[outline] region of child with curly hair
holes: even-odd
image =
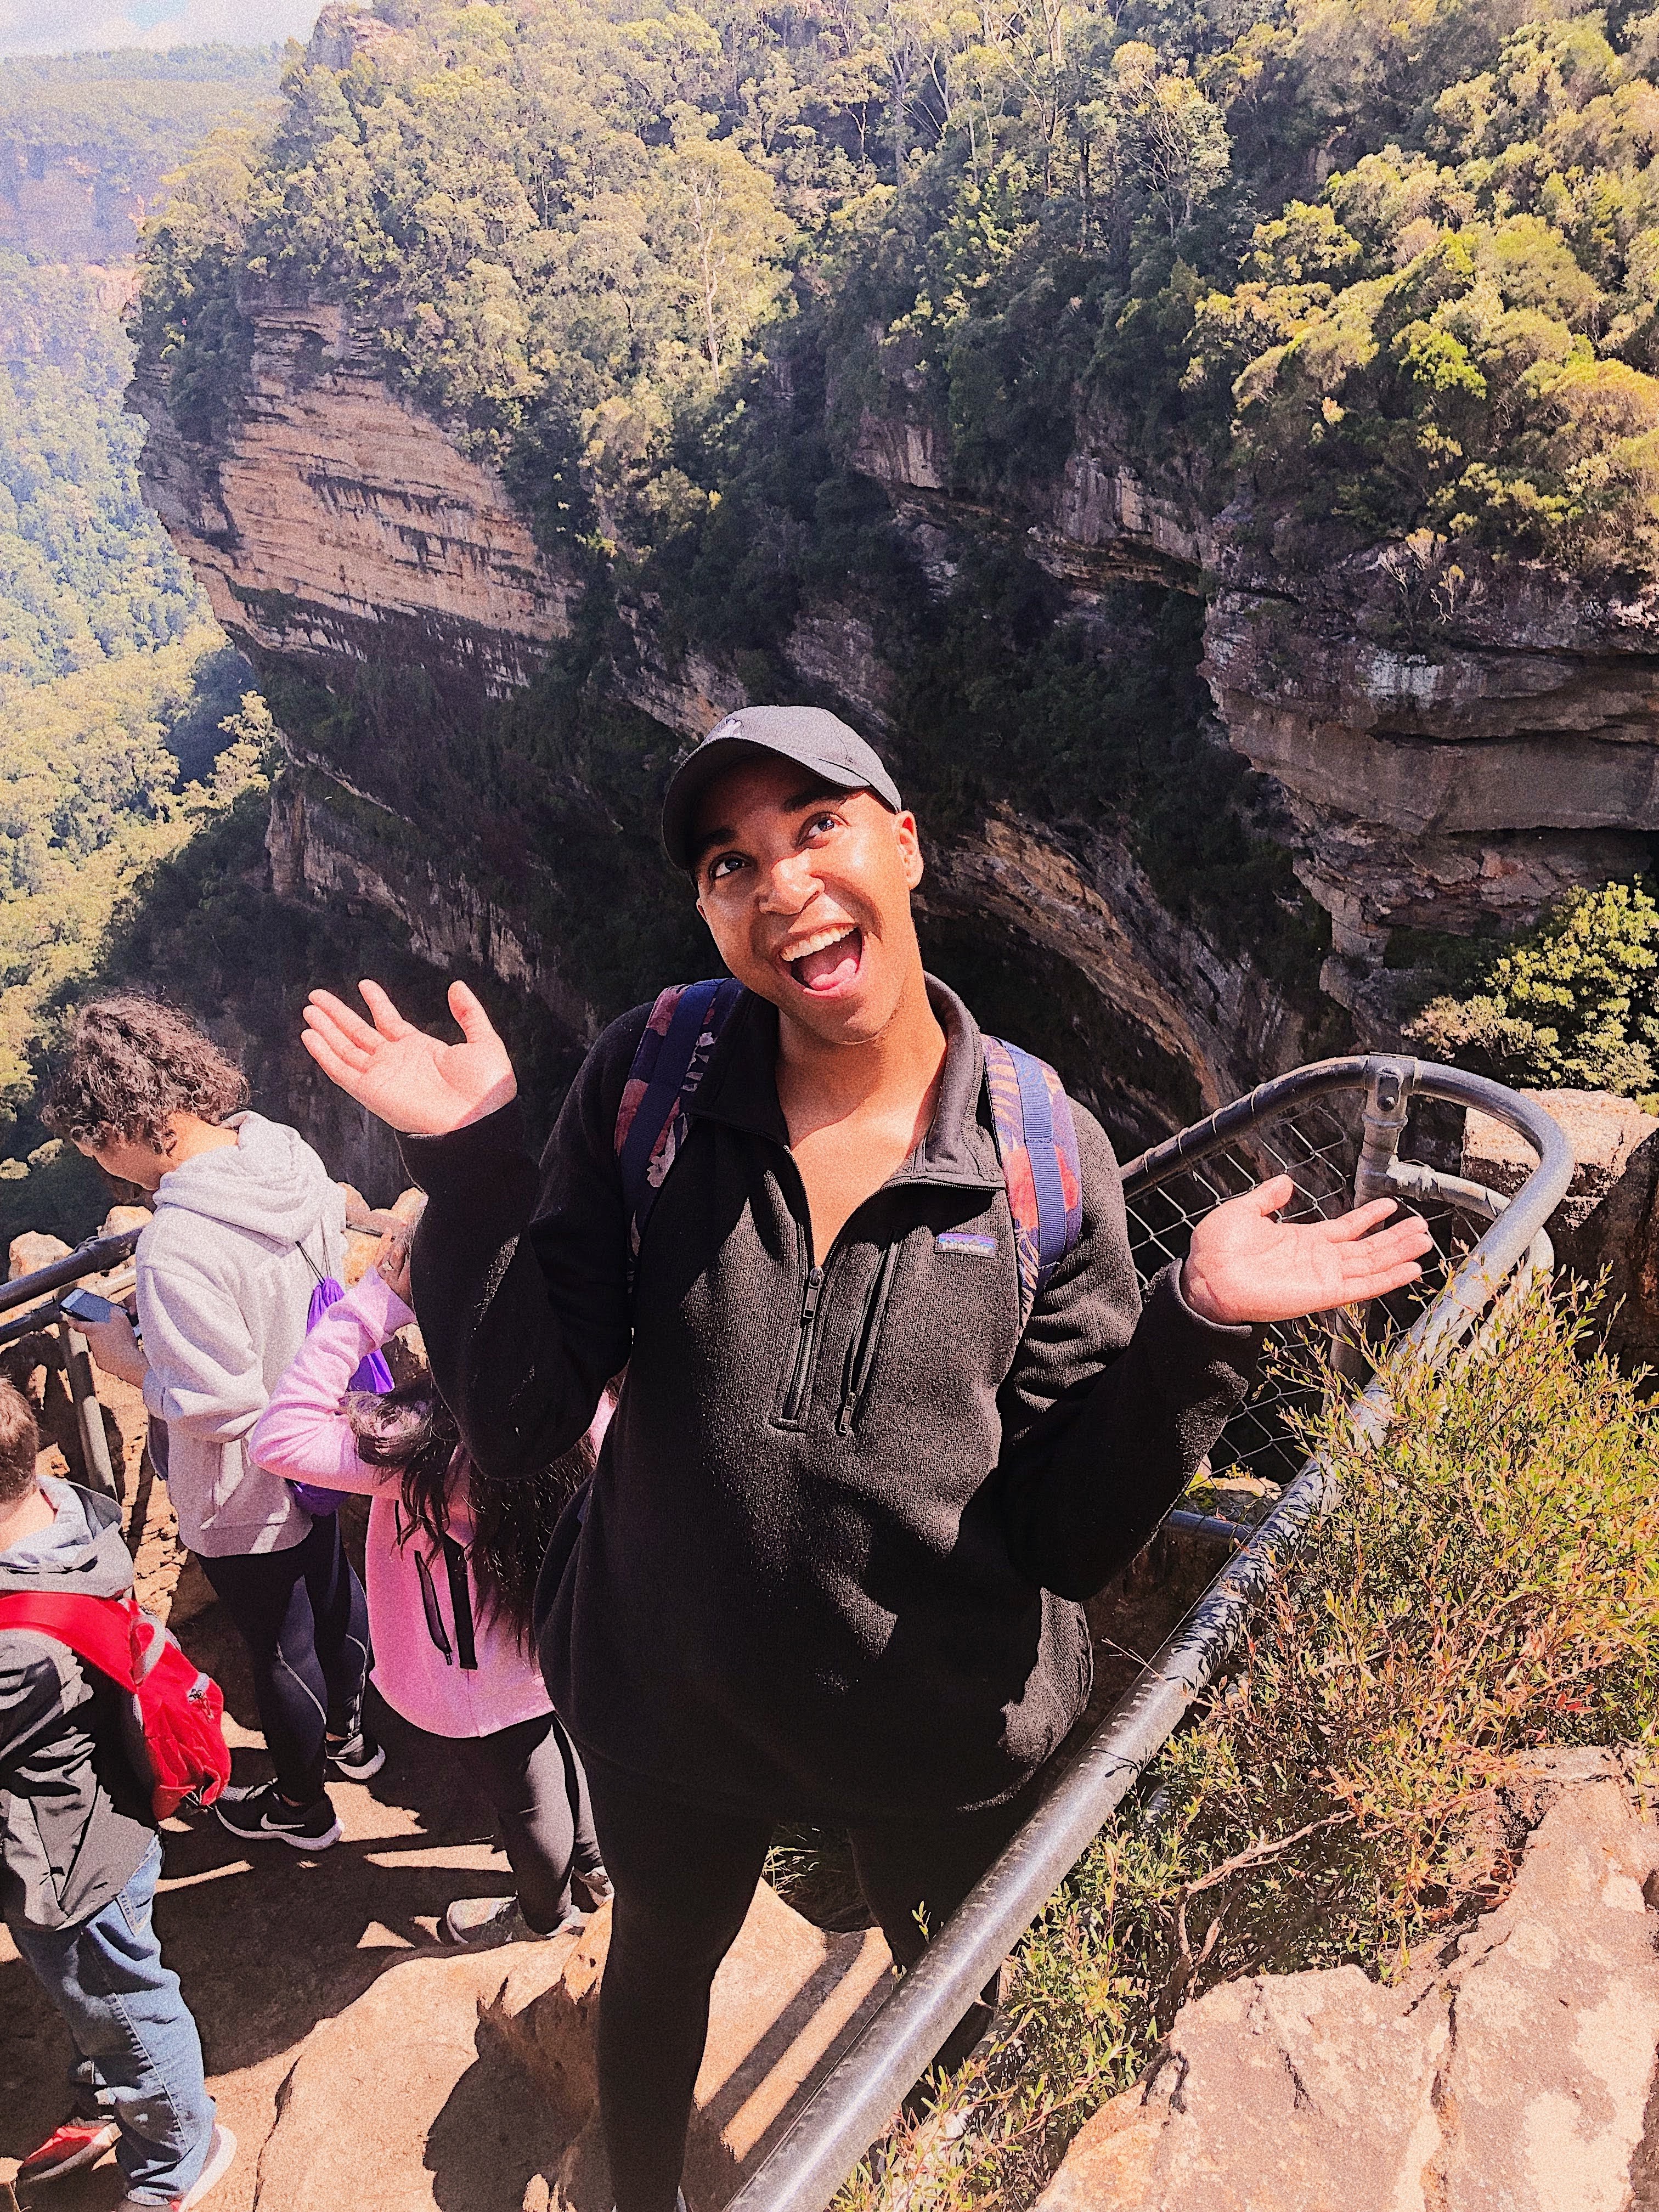
[[[182,1013],[148,995],[118,993],[88,1002],[77,1014],[45,1110],[47,1124],[114,1176],[152,1192],[155,1215],[137,1244],[137,1300],[142,1344],[125,1313],[85,1328],[98,1365],[143,1389],[146,1406],[167,1429],[166,1480],[182,1534],[248,1646],[261,1724],[276,1772],[269,1784],[226,1791],[214,1809],[225,1826],[244,1840],[276,1838],[311,1853],[329,1848],[343,1832],[325,1784],[328,1771],[365,1780],[385,1759],[361,1718],[370,1651],[365,1595],[344,1554],[337,1516],[307,1514],[282,1477],[260,1467],[249,1439],[271,1390],[305,1337],[312,1288],[343,1265],[345,1202],[320,1159],[295,1130],[245,1109],[249,1091],[244,1073]]]

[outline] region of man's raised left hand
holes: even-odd
[[[1334,1220],[1291,1224],[1273,1217],[1297,1195],[1293,1179],[1283,1175],[1218,1206],[1196,1225],[1181,1279],[1186,1302],[1202,1317],[1218,1323],[1263,1323],[1299,1318],[1346,1305],[1360,1304],[1408,1285],[1421,1276],[1420,1258],[1433,1244],[1428,1226],[1416,1215],[1379,1228],[1398,1208],[1394,1199],[1376,1199]]]

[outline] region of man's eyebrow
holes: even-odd
[[[843,799],[848,795],[845,790],[823,778],[816,778],[785,801],[782,811],[794,812],[828,799]]]

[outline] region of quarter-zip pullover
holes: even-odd
[[[1112,1147],[1091,1116],[1078,1107],[1083,1233],[1043,1289],[1022,1336],[1013,1227],[994,1137],[979,1030],[955,994],[928,981],[948,1048],[933,1122],[919,1147],[818,1255],[776,1089],[777,1012],[746,994],[724,1030],[641,1242],[629,1306],[626,1205],[613,1152],[617,1106],[649,1010],[638,1007],[601,1036],[569,1091],[537,1176],[516,1103],[442,1139],[404,1140],[407,1164],[430,1196],[413,1251],[414,1300],[437,1381],[479,1463],[504,1476],[549,1462],[586,1430],[606,1378],[629,1368],[587,1498],[556,1531],[538,1599],[539,1653],[552,1698],[582,1747],[690,1802],[860,1823],[975,1808],[1011,1796],[1061,1741],[1087,1698],[1092,1661],[1079,1603],[1145,1544],[1247,1390],[1258,1333],[1206,1323],[1185,1306],[1174,1269],[1158,1278],[1142,1312]]]

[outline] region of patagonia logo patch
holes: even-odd
[[[999,1249],[997,1239],[994,1234],[963,1230],[951,1230],[937,1234],[936,1243],[940,1250],[968,1253],[979,1256],[995,1257]]]

